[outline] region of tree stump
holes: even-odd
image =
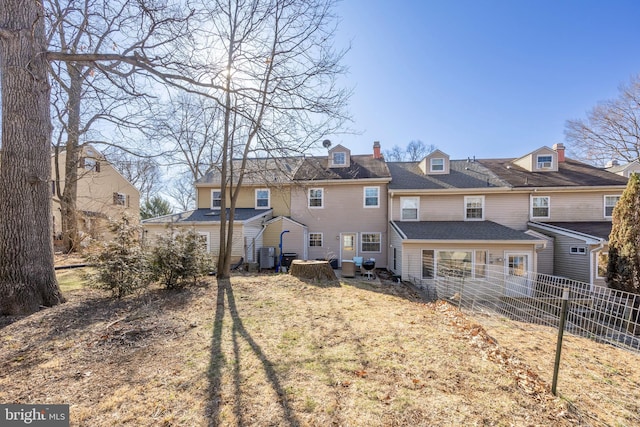
[[[290,273],[291,275],[301,279],[325,281],[338,281],[333,269],[328,261],[315,261],[293,260],[290,267]]]

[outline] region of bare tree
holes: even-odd
[[[621,160],[629,162],[640,159],[640,76],[636,76],[626,85],[622,85],[619,89],[619,96],[615,99],[600,102],[588,113],[586,119],[569,120],[566,124],[565,135],[568,146],[576,158],[603,167],[609,160]]]
[[[167,151],[167,158],[171,166],[177,166],[187,169],[191,176],[192,182],[200,178],[215,165],[219,164],[221,155],[220,146],[222,116],[220,107],[215,101],[205,96],[182,92],[173,97],[172,101],[167,104],[167,108],[156,118],[154,128],[154,138],[163,143]]]
[[[208,18],[196,34],[196,39],[202,42],[195,51],[206,51],[209,63],[218,65],[209,71],[208,76],[217,88],[211,92],[221,107],[222,122],[220,175],[221,179],[220,245],[217,273],[221,279],[229,277],[233,235],[232,221],[248,158],[259,154],[269,156],[285,156],[304,152],[340,127],[345,118],[344,109],[349,93],[336,87],[336,77],[344,71],[340,64],[343,52],[333,51],[332,43],[336,22],[333,12],[334,0],[317,0],[223,1],[205,1],[202,6],[209,7]]]
[[[176,18],[178,11],[154,7],[155,2],[131,1],[126,5],[140,11],[138,21],[133,28],[132,36],[140,36],[138,42],[118,52],[80,52],[72,49],[48,51],[45,29],[45,9],[40,1],[0,0],[0,60],[2,96],[2,142],[0,180],[0,270],[0,314],[32,313],[42,306],[50,306],[63,301],[55,276],[53,265],[52,220],[50,204],[51,148],[50,86],[48,79],[48,61],[91,63],[97,72],[127,78],[131,84],[135,84],[135,75],[148,76],[163,82],[172,82],[177,86],[198,86],[181,56],[184,52],[169,48],[166,44],[185,35],[185,20]]]
[[[53,266],[53,247],[51,237],[50,179],[51,173],[50,153],[51,133],[48,67],[46,55],[46,43],[42,4],[36,1],[2,0],[0,4],[0,61],[2,97],[2,145],[0,153],[0,278],[0,314],[26,314],[36,311],[42,306],[51,306],[62,302],[63,298],[57,283]]]
[[[74,250],[79,242],[77,208],[77,183],[84,171],[80,166],[82,149],[86,143],[103,144],[105,139],[99,137],[96,128],[115,127],[119,129],[119,140],[106,143],[126,148],[131,154],[135,145],[127,135],[138,135],[146,127],[145,120],[152,105],[144,94],[144,86],[141,81],[132,79],[132,75],[115,72],[100,72],[95,63],[85,61],[82,55],[76,60],[72,58],[50,62],[50,74],[52,78],[54,95],[54,122],[56,133],[54,140],[54,168],[57,200],[60,206],[62,222],[61,227],[64,248],[67,252]],[[159,15],[163,9],[147,10],[148,5],[127,0],[45,0],[49,50],[66,54],[96,55],[100,53],[143,48],[145,42],[156,32],[173,23],[171,19],[159,20],[156,25],[141,26],[146,18]],[[58,154],[65,151],[65,164],[61,166]]]
[[[140,193],[142,201],[148,201],[160,192],[162,184],[162,178],[158,161],[153,157],[132,155],[121,150],[109,150],[108,161],[133,185],[137,188]]]
[[[384,157],[386,161],[403,161],[404,159],[404,152],[402,148],[398,145],[396,144],[389,150],[385,150],[384,153]]]
[[[175,178],[171,180],[171,184],[167,189],[167,195],[174,201],[178,208],[184,211],[194,209],[196,200],[195,198],[194,183],[192,177],[189,173],[185,172],[183,173],[179,173]]]
[[[420,140],[412,140],[407,146],[406,150],[406,154],[409,161],[417,161],[422,160],[425,156],[434,151],[436,148],[433,144],[427,145]]]
[[[413,140],[407,145],[406,150],[395,144],[391,149],[384,152],[385,161],[418,161],[422,159],[427,155],[435,150],[436,146],[432,144],[428,145],[424,144],[421,140]]]

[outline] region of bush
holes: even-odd
[[[177,289],[185,287],[189,283],[196,284],[198,279],[208,273],[211,268],[211,259],[204,246],[200,236],[193,230],[177,232],[172,226],[165,235],[159,237],[150,255],[150,261],[151,273],[154,280],[159,280],[168,289]]]
[[[120,298],[147,286],[150,281],[148,264],[139,238],[140,232],[139,227],[130,224],[128,216],[123,216],[120,220],[110,222],[109,229],[115,236],[111,241],[104,243],[99,243],[92,248],[92,252],[88,257],[89,261],[94,264],[97,272],[88,277],[89,284],[94,287],[111,291],[114,297]]]

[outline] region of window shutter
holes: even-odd
[[[130,196],[128,195],[124,196],[126,197],[126,207],[130,207]]]
[[[78,166],[80,168],[84,168],[85,166],[85,159],[86,158],[82,157],[79,159]]]
[[[113,203],[115,206],[118,202],[118,195],[115,191],[113,194]]]
[[[96,162],[95,166],[95,170],[96,172],[100,172],[100,162]]]

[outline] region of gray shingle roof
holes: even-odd
[[[512,159],[481,159],[477,161],[503,180],[513,187],[562,187],[627,185],[627,178],[593,166],[568,158],[563,162],[558,163],[558,172],[530,172],[514,164]]]
[[[592,221],[590,222],[547,222],[543,223],[568,230],[592,236],[601,239],[608,240],[612,227],[612,221]]]
[[[450,160],[450,174],[434,175],[425,175],[419,167],[419,162],[387,162],[392,178],[389,189],[414,189],[423,190],[489,188],[501,187],[510,188],[549,187],[608,186],[626,185],[628,179],[610,172],[575,160],[569,159],[559,164],[559,170],[555,172],[530,172],[513,163],[514,159],[478,159],[473,161],[465,160]]]
[[[210,222],[220,222],[220,210],[205,209],[199,209],[148,219],[141,221],[144,224],[158,224],[181,223]],[[272,209],[235,208],[234,221],[245,221],[260,215],[265,215],[271,213]],[[227,209],[227,216],[229,213],[229,209]]]
[[[286,183],[291,181],[297,169],[303,161],[303,157],[282,157],[280,158],[259,158],[247,159],[246,170],[243,180],[244,185],[256,184],[261,185]],[[214,168],[209,171],[201,178],[196,181],[196,184],[220,184],[220,172],[219,168]],[[242,161],[237,159],[233,161],[234,171],[238,171]],[[234,183],[238,175],[234,172]]]
[[[449,164],[450,168],[450,174],[429,175],[425,175],[419,167],[419,162],[388,162],[387,164],[392,176],[392,180],[389,186],[390,189],[445,189],[466,188],[509,187],[508,183],[480,164],[476,162],[464,160],[451,160]]]
[[[480,241],[496,241],[513,240],[524,241],[529,240],[534,241],[540,240],[523,232],[496,223],[491,221],[424,221],[420,222],[391,222],[395,227],[400,230],[406,235],[408,240],[457,240]]]
[[[351,163],[349,167],[328,168],[328,159],[326,156],[320,157],[307,157],[298,169],[294,177],[295,180],[301,180],[305,181],[310,180],[357,179],[378,178],[390,178],[390,172],[386,162],[382,159],[376,159],[371,155],[350,155]]]

